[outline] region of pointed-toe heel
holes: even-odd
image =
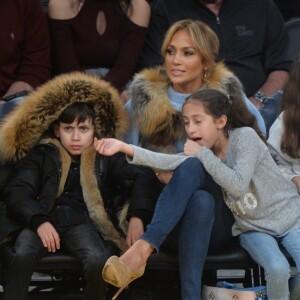
[[[116,256],[111,256],[107,261],[103,269],[102,274],[103,279],[107,282],[115,286],[120,288],[117,292],[112,299],[113,300],[117,298],[119,294],[123,291],[124,288],[128,286],[131,282],[140,277],[144,274],[145,269],[145,265],[135,271],[132,270],[125,264]]]

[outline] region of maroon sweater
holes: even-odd
[[[5,94],[10,85],[16,81],[23,81],[29,84],[34,88],[46,81],[50,78],[50,42],[46,18],[40,4],[40,0],[1,0],[0,3],[0,82],[0,96]]]
[[[124,86],[133,75],[135,66],[142,48],[147,31],[147,28],[136,25],[124,14],[118,11],[111,0],[85,0],[83,7],[75,18],[63,20],[50,19],[50,32],[53,50],[53,60],[56,72],[62,73],[93,68],[106,68],[110,69],[109,73],[103,78],[112,83],[117,89],[122,90]],[[106,19],[106,29],[101,36],[96,29],[96,22],[98,14],[101,10],[104,14]]]

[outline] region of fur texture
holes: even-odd
[[[94,107],[96,115],[96,132],[99,137],[117,137],[126,130],[128,121],[126,112],[123,104],[119,99],[118,92],[108,83],[93,76],[78,72],[68,74],[64,74],[56,77],[42,86],[25,98],[23,102],[9,115],[3,120],[0,126],[0,156],[2,161],[16,161],[25,156],[40,140],[49,127],[59,116],[66,107],[75,102],[84,102],[91,103]]]
[[[170,84],[165,68],[160,66],[156,68],[146,69],[136,75],[132,83],[130,92],[132,97],[132,118],[144,139],[149,140],[149,144],[160,145],[165,146],[172,143],[175,139],[180,139],[184,137],[185,133],[181,116],[181,111],[176,111],[173,107],[168,96],[167,90]],[[241,93],[242,89],[242,85],[235,75],[225,67],[223,63],[218,63],[215,67],[210,77],[204,80],[203,88],[211,88],[216,89],[226,94]]]
[[[76,72],[58,76],[41,87],[30,95],[9,115],[5,119],[0,128],[0,156],[3,162],[12,161],[17,161],[23,157],[38,143],[50,143],[55,145],[59,151],[62,164],[62,171],[57,196],[62,194],[71,163],[70,155],[67,152],[56,138],[48,139],[42,138],[52,124],[66,107],[77,101],[92,103],[96,114],[95,126],[96,132],[99,137],[110,137],[119,136],[127,127],[127,114],[117,92],[110,84],[91,75],[87,75],[83,73]],[[81,171],[80,178],[84,199],[91,218],[104,238],[112,241],[118,246],[121,251],[125,251],[127,248],[125,241],[118,232],[109,218],[105,210],[104,203],[99,190],[97,179],[94,172],[96,152],[92,146],[81,155]],[[125,218],[128,207],[124,208],[123,218]]]

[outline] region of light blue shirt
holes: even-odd
[[[172,105],[176,110],[181,111],[183,104],[188,96],[191,94],[183,94],[177,92],[170,86],[167,91],[170,101]],[[243,98],[246,104],[248,109],[255,117],[257,121],[259,128],[264,135],[266,135],[266,127],[263,119],[261,115],[257,109],[247,97],[243,93]],[[134,145],[139,145],[139,138],[140,140],[139,132],[135,125],[131,123],[128,133],[124,135],[123,140],[127,143]],[[183,146],[186,140],[176,140],[175,145],[177,152],[183,152]],[[131,104],[131,98],[125,106],[130,116]]]

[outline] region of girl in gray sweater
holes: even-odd
[[[233,95],[229,97],[215,90],[202,90],[188,97],[183,107],[183,117],[188,139],[184,146],[184,155],[170,155],[152,152],[115,140],[106,139],[94,142],[96,149],[105,156],[120,151],[132,157],[131,163],[145,165],[164,170],[174,170],[186,160],[191,160],[190,156],[196,157],[215,181],[222,187],[226,203],[234,215],[235,223],[232,229],[233,235],[239,235],[241,245],[248,251],[254,260],[264,268],[266,276],[268,298],[280,300],[291,299],[300,299],[300,280],[299,273],[290,280],[290,266],[279,246],[283,246],[295,261],[298,273],[300,269],[300,199],[295,185],[285,178],[272,158],[265,143],[260,137],[255,125],[245,113],[245,106],[239,98]],[[124,264],[134,271],[146,263],[148,253],[145,246],[147,239],[142,238],[138,244],[133,246],[118,260]],[[138,254],[140,258],[139,263],[132,264],[133,257]],[[111,271],[109,261],[104,269]]]

